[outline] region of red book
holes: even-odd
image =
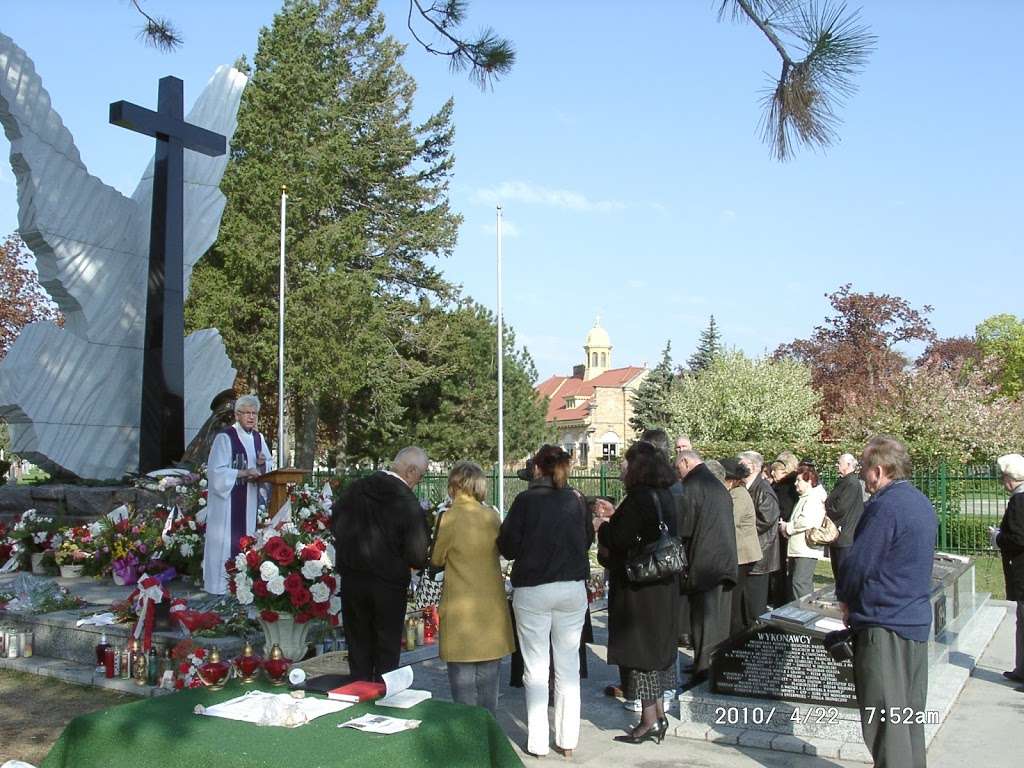
[[[357,703],[373,700],[384,696],[386,689],[384,683],[357,681],[330,690],[326,693],[329,699]]]

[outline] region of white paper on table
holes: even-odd
[[[370,733],[383,734],[392,734],[416,728],[421,724],[420,720],[394,718],[380,715],[367,714],[338,725],[337,727],[347,727]]]
[[[834,631],[844,630],[847,626],[840,620],[829,617],[824,617],[814,622],[813,627],[827,632]]]
[[[276,694],[260,691],[252,691],[239,697],[207,707],[196,707],[196,713],[208,716],[224,718],[261,725],[279,725],[285,727],[296,727],[324,715],[335,713],[353,706],[351,703],[308,697],[300,699],[293,698],[290,694]],[[275,706],[281,710],[290,710],[289,714],[298,716],[275,722],[267,716],[274,713]]]

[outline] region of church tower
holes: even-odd
[[[593,326],[588,333],[583,347],[585,354],[584,381],[588,381],[598,376],[612,367],[611,354],[612,346],[608,334],[600,324],[600,316],[598,315]]]

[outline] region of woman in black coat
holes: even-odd
[[[626,452],[623,480],[627,495],[610,519],[597,521],[600,553],[609,570],[608,639],[608,662],[627,669],[625,698],[642,701],[641,722],[627,736],[618,736],[615,740],[636,744],[653,738],[660,742],[667,730],[663,701],[663,691],[674,689],[677,641],[674,617],[678,615],[680,595],[677,579],[673,577],[653,583],[635,584],[626,579],[625,562],[638,543],[654,542],[659,536],[659,513],[670,534],[676,535],[674,497],[668,489],[678,478],[667,458],[650,443],[638,442]]]

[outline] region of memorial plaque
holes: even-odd
[[[943,632],[946,626],[947,620],[947,616],[946,597],[944,593],[940,593],[933,602],[933,637],[937,636]]]
[[[717,693],[758,698],[776,699],[813,704],[854,707],[856,702],[852,662],[837,662],[828,655],[821,636],[775,623],[756,627],[719,649],[712,660],[711,679],[712,690]]]

